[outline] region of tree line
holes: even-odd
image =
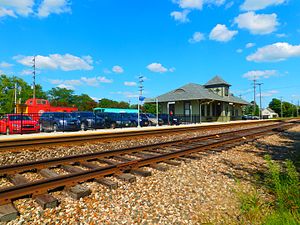
[[[269,103],[268,107],[278,114],[280,118],[281,116],[281,105],[282,103],[282,111],[283,117],[295,117],[298,115],[300,115],[300,109],[297,105],[284,101],[281,102],[281,100],[276,98],[273,98],[271,102]],[[251,104],[245,107],[244,112],[245,115],[253,115],[254,103],[252,100]],[[254,115],[257,116],[259,116],[259,107],[256,103],[255,111]],[[298,109],[298,113],[297,115],[297,111]]]
[[[51,89],[47,91],[44,91],[41,85],[37,84],[36,87],[36,98],[40,98],[49,100],[51,105],[56,106],[62,106],[77,107],[79,111],[92,111],[94,107],[109,108],[128,108],[137,109],[137,105],[135,104],[132,105],[127,102],[123,101],[116,101],[104,98],[97,102],[88,95],[86,94],[76,95],[74,91],[64,88],[56,87]],[[15,85],[17,85],[17,103],[24,104],[27,99],[32,98],[33,94],[33,90],[31,86],[25,81],[21,78],[13,76],[12,77],[4,75],[0,75],[0,113],[13,113],[15,105],[14,101],[15,97]],[[156,109],[154,105],[148,104],[144,104],[141,108],[144,112],[155,113]]]

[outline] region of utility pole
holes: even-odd
[[[36,82],[36,56],[34,56],[33,59],[33,99],[37,98],[36,97],[36,86],[35,88]]]
[[[138,105],[138,127],[142,127],[140,125],[140,101],[143,101],[142,93],[144,89],[142,88],[144,88],[143,84],[144,80],[144,78],[140,73],[139,80],[139,90]]]
[[[17,113],[17,83],[15,83],[14,90],[14,105],[15,105],[14,109],[14,113]]]
[[[281,96],[280,98],[281,102],[281,118],[283,118],[283,107],[282,100],[283,100]]]
[[[259,114],[259,118],[262,119],[262,114],[261,116],[262,112],[262,98],[261,89],[261,85],[264,83],[257,83],[257,85],[259,85],[260,99]]]
[[[256,85],[256,80],[254,77],[253,84],[254,92],[254,96],[253,111],[253,116],[255,116],[256,106],[256,87],[257,83]]]
[[[298,99],[298,103],[296,107],[297,109],[297,117],[299,117],[299,101]]]

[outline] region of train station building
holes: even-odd
[[[185,122],[191,122],[196,123],[200,122],[221,121],[225,122],[226,121],[239,120],[242,116],[242,108],[250,103],[242,99],[234,96],[230,92],[230,84],[225,81],[219,76],[216,76],[203,85],[190,83],[152,99],[146,99],[144,103],[150,103],[154,104],[158,102],[160,110],[160,113],[180,117]]]

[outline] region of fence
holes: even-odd
[[[71,113],[59,112],[47,112],[42,115],[38,113],[31,113],[9,114],[0,115],[0,133],[5,134],[19,134],[45,132],[58,131],[64,132],[68,131],[91,130],[105,128],[115,128],[136,127],[138,124],[138,119],[137,114],[123,113],[103,113],[95,114],[92,112],[75,112]],[[190,124],[204,122],[211,122],[215,121],[224,122],[231,120],[238,120],[242,118],[238,117],[201,117],[198,115],[184,116],[186,115],[178,115],[172,116],[165,114],[159,114],[159,125],[166,124],[172,125],[185,124]],[[152,119],[147,118],[145,114],[140,114],[140,125],[142,126],[155,125],[156,115]]]

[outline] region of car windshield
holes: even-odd
[[[22,120],[32,120],[32,118],[28,116],[24,115],[10,115],[9,118],[9,120],[13,121]]]
[[[151,118],[155,118],[157,117],[153,114],[147,114],[146,113],[147,117]]]
[[[54,114],[54,116],[57,118],[64,119],[75,118],[69,113],[56,113],[58,114]]]
[[[94,113],[90,112],[80,112],[82,113],[78,113],[76,114],[84,117],[94,117]]]

